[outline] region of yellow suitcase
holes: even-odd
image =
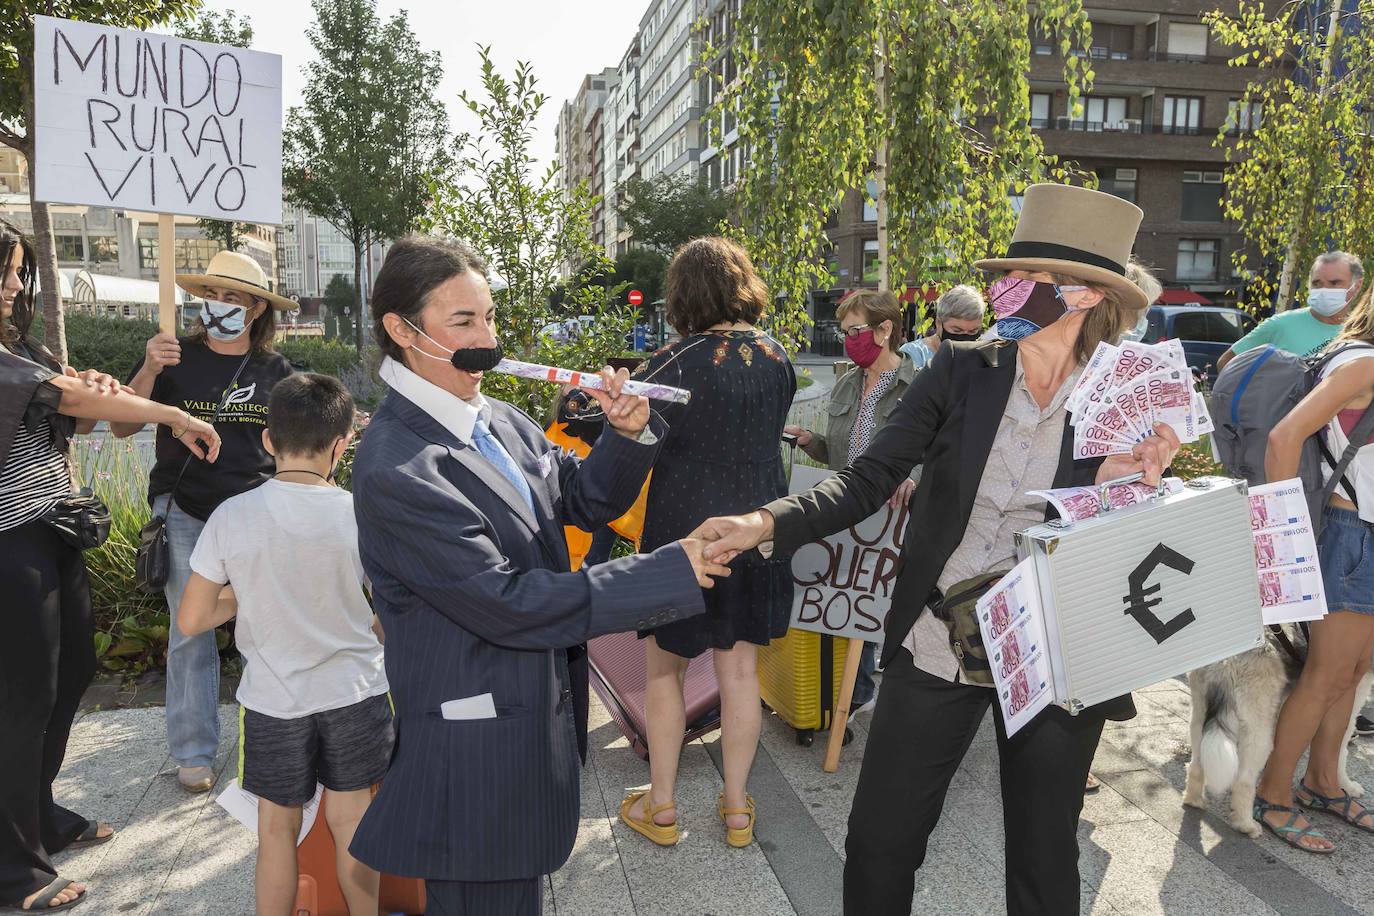
[[[784,637],[772,640],[768,646],[759,648],[757,655],[757,671],[762,700],[796,731],[796,742],[804,747],[812,744],[815,731],[829,729],[837,705],[849,640],[793,628]]]

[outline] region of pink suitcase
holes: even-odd
[[[632,632],[605,635],[589,641],[588,648],[591,685],[629,741],[634,752],[643,759],[648,759],[647,733],[645,727],[645,643]],[[685,677],[686,720],[685,743],[718,728],[720,723],[720,698],[712,661],[712,653],[708,651],[690,661]]]

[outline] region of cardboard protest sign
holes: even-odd
[[[885,504],[877,513],[850,529],[799,548],[793,557],[794,600],[791,627],[871,642],[882,642],[885,621],[891,602],[908,516],[906,505],[894,510]],[[801,493],[830,476],[829,472],[798,465],[792,470],[791,493]]]
[[[281,59],[278,55],[71,20],[35,16],[35,197],[40,200],[269,224],[281,223]]]

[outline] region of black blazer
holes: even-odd
[[[947,562],[963,538],[977,491],[1014,382],[1017,350],[1015,342],[996,340],[965,343],[945,343],[927,368],[918,375],[862,456],[852,465],[805,493],[778,500],[765,507],[775,518],[774,550],[787,552],[855,524],[873,514],[917,464],[925,465],[912,501],[903,554],[885,630],[882,664],[889,664],[922,611]],[[1073,429],[1066,421],[1054,487],[1093,485],[1102,459],[1072,460]],[[1130,719],[1136,713],[1129,695],[1098,704],[1097,711],[1113,719]]]

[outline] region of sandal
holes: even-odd
[[[722,791],[718,799],[718,811],[721,821],[726,827],[726,836],[728,845],[734,848],[745,848],[753,842],[753,833],[756,817],[756,811],[754,799],[750,795],[746,795],[746,806],[742,808],[725,808],[724,795]],[[748,818],[748,824],[742,828],[736,828],[730,827],[726,817],[745,814]]]
[[[1334,851],[1334,847],[1320,848],[1305,845],[1300,841],[1309,836],[1329,842],[1328,838],[1309,823],[1307,827],[1299,828],[1294,826],[1299,817],[1303,816],[1301,811],[1294,807],[1270,803],[1256,795],[1252,813],[1255,820],[1286,844],[1305,851],[1317,854],[1328,854]],[[1290,815],[1285,823],[1277,826],[1269,822],[1263,815],[1272,811],[1284,812]]]
[[[29,913],[37,913],[54,912],[70,908],[79,904],[84,901],[88,892],[84,890],[75,898],[67,902],[55,905],[49,905],[58,895],[76,882],[57,876],[50,884],[38,891],[33,903],[30,907],[24,907],[22,898],[18,902],[0,907],[0,909]]]
[[[1088,772],[1085,783],[1085,794],[1091,794],[1099,791],[1101,787],[1101,783],[1093,773]]]
[[[1303,780],[1299,785],[1299,791],[1307,797],[1301,795],[1296,799],[1298,804],[1313,811],[1324,812],[1337,817],[1359,830],[1374,833],[1374,812],[1362,805],[1360,813],[1352,814],[1351,809],[1353,805],[1359,804],[1353,796],[1343,790],[1340,796],[1325,796],[1313,791]]]
[[[679,832],[676,820],[671,824],[665,825],[657,824],[653,819],[656,814],[675,807],[674,801],[655,806],[650,806],[647,799],[647,791],[630,792],[622,802],[620,808],[620,819],[629,827],[658,845],[668,847],[676,845],[679,839]],[[641,798],[645,798],[645,813],[643,818],[636,818],[631,815],[631,809]]]
[[[116,834],[111,825],[93,820],[88,820],[88,826],[69,845],[97,845],[105,843],[113,839]],[[111,832],[103,837],[98,833],[101,827],[111,827]]]

